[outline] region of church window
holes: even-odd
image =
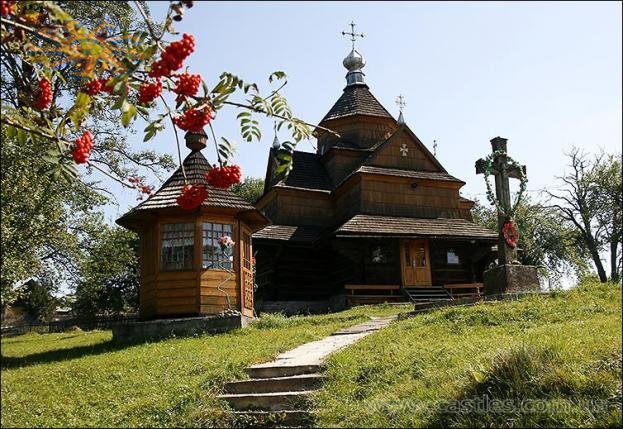
[[[161,261],[161,266],[163,271],[193,270],[194,244],[194,223],[172,223],[162,225],[162,238]]]

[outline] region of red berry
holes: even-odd
[[[162,91],[162,84],[160,80],[158,80],[154,83],[144,83],[140,85],[139,91],[138,100],[140,104],[149,104],[159,96],[161,95]]]
[[[43,79],[39,81],[38,86],[37,97],[35,101],[34,105],[38,110],[42,110],[46,109],[50,106],[52,99],[52,90],[50,82],[47,78],[43,78]]]
[[[240,183],[241,177],[241,170],[239,166],[235,165],[220,167],[214,166],[206,173],[205,178],[209,185],[219,188],[226,189],[230,188],[234,184]]]
[[[102,89],[102,79],[96,79],[88,81],[82,91],[91,96],[97,95]]]
[[[174,118],[174,122],[181,130],[196,132],[201,132],[204,126],[208,124],[213,118],[213,113],[211,109],[208,105],[204,105],[200,110],[193,107],[185,111],[183,115]]]
[[[149,75],[156,78],[164,76],[170,76],[172,72],[181,68],[185,59],[194,51],[195,45],[195,41],[194,36],[185,33],[182,38],[182,40],[173,42],[165,48],[164,52],[161,53],[161,58],[153,63]]]
[[[93,137],[90,131],[87,130],[76,140],[74,149],[72,154],[74,161],[78,164],[86,163],[88,159],[90,153],[93,147]]]
[[[14,7],[16,3],[16,0],[0,0],[0,12],[2,16],[6,16],[11,14],[14,13]]]
[[[197,184],[198,185],[187,185],[182,189],[182,193],[176,200],[177,204],[181,206],[184,210],[191,210],[201,205],[208,195],[208,192],[205,186]]]
[[[197,74],[184,73],[177,76],[178,80],[177,84],[174,90],[179,96],[193,96],[197,94],[199,87],[201,83],[201,76]]]

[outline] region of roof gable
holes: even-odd
[[[344,92],[325,116],[320,123],[330,120],[340,118],[357,115],[362,115],[382,117],[394,119],[391,115],[372,94],[369,90],[368,85],[350,85],[344,88]]]
[[[448,173],[440,163],[412,131],[404,123],[387,139],[373,148],[373,153],[361,165],[410,170]]]

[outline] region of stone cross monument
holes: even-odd
[[[492,146],[492,154],[486,158],[477,160],[475,165],[477,174],[484,174],[487,185],[487,194],[490,201],[495,204],[498,216],[498,266],[484,273],[485,293],[500,293],[539,289],[539,283],[535,267],[521,265],[517,257],[517,245],[518,234],[514,222],[514,213],[525,189],[526,177],[526,167],[513,161],[507,154],[507,139],[500,137],[495,137],[490,141]],[[512,207],[509,183],[509,178],[521,179],[521,188],[514,205]],[[487,178],[488,174],[493,174],[495,178],[495,196],[490,188]]]
[[[492,149],[491,172],[495,177],[495,193],[500,206],[503,210],[498,207],[498,230],[499,234],[498,243],[499,265],[514,263],[517,261],[517,251],[515,246],[510,246],[502,233],[505,223],[513,220],[509,218],[511,206],[511,198],[509,184],[509,178],[521,179],[522,174],[525,178],[526,170],[525,165],[513,165],[508,162],[507,149],[507,138],[496,137],[491,140]],[[487,160],[483,159],[479,159],[476,163],[476,174],[484,174],[487,167]]]

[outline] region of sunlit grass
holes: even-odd
[[[345,427],[513,427],[621,426],[621,285],[590,282],[574,290],[549,296],[531,296],[518,301],[482,304],[470,307],[440,309],[398,322],[331,357],[328,368],[329,382],[315,399],[320,426]],[[502,401],[535,400],[547,411],[521,412],[515,409],[505,413],[482,413],[466,410],[455,412],[457,400],[471,400],[472,406],[483,396]],[[589,409],[585,404],[591,400],[603,400],[603,408]]]
[[[224,382],[245,376],[243,368],[250,364],[269,360],[278,354],[303,343],[321,338],[339,329],[367,320],[370,315],[387,315],[409,310],[408,306],[384,306],[357,308],[334,314],[287,318],[277,315],[268,315],[249,328],[219,335],[174,339],[124,347],[113,345],[110,331],[76,332],[61,334],[28,334],[2,340],[1,410],[3,427],[130,426],[195,426],[220,425],[227,421],[226,411],[215,397],[220,393]]]

